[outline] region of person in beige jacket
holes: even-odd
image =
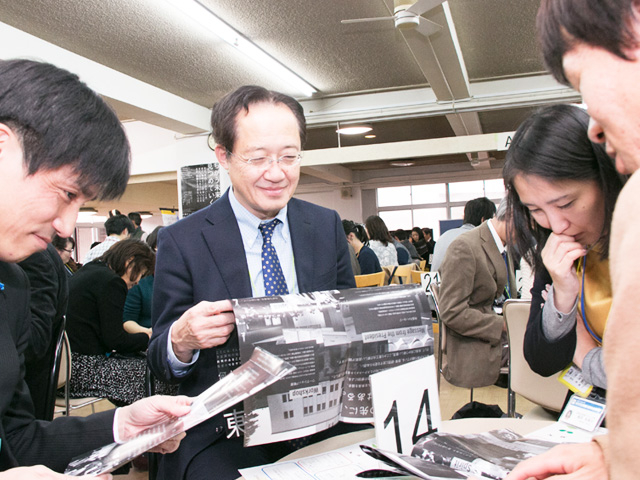
[[[508,268],[504,257],[506,240],[506,203],[503,199],[496,217],[461,235],[452,242],[440,267],[441,283],[439,300],[441,319],[447,329],[447,348],[443,373],[448,382],[460,387],[472,388],[492,385],[498,380],[506,343],[505,323],[497,305],[510,295],[506,291],[510,286],[515,294],[515,276],[512,268]]]

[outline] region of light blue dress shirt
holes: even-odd
[[[251,283],[253,297],[264,296],[265,291],[261,257],[263,240],[259,227],[260,223],[265,223],[273,219],[262,221],[242,206],[235,196],[231,187],[229,193],[230,204],[237,221],[244,247]],[[287,205],[275,216],[282,222],[275,228],[272,238],[272,243],[276,250],[288,288],[289,293],[299,293],[289,226],[287,218]],[[199,356],[199,351],[195,351],[191,362],[187,363],[181,362],[175,355],[171,342],[172,324],[168,337],[168,360],[173,373],[178,376],[185,375],[197,360]]]

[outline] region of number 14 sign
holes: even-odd
[[[381,449],[410,455],[414,443],[424,434],[433,432],[440,427],[441,417],[438,393],[436,371],[434,355],[375,374],[370,376],[377,446]]]

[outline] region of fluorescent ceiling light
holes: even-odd
[[[372,126],[365,124],[360,124],[356,125],[339,126],[336,131],[337,133],[347,135],[357,135],[369,132],[372,130]]]
[[[98,213],[96,209],[92,207],[80,207],[79,212],[79,214],[82,214],[86,216],[96,215]]]
[[[107,220],[106,216],[97,215],[93,214],[94,215],[88,215],[82,212],[80,212],[77,218],[76,224],[84,224],[88,223],[93,224],[103,224]]]
[[[390,165],[397,167],[405,167],[412,166],[416,163],[413,161],[394,161],[390,162]]]
[[[205,6],[196,0],[165,0],[199,24],[226,42],[240,51],[272,73],[276,75],[307,97],[312,96],[317,90],[296,74],[247,39],[214,14]]]
[[[376,135],[374,134],[367,134],[369,135],[365,135],[364,138],[371,139],[376,138]]]
[[[137,212],[139,213],[142,219],[147,219],[152,217],[153,216],[152,212],[148,211],[141,211]]]

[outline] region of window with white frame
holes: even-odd
[[[440,236],[440,220],[462,219],[466,202],[472,199],[485,196],[498,204],[505,193],[503,180],[499,178],[490,180],[480,180],[459,182],[378,188],[376,192],[378,215],[383,219],[389,230],[404,229],[408,230],[416,226],[423,228],[428,227],[434,229],[434,240]]]

